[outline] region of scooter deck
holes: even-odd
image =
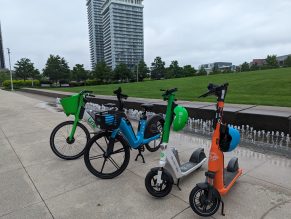
[[[234,172],[231,172],[227,171],[226,167],[224,170],[224,186],[227,187],[228,187],[228,186],[236,176],[238,174],[238,170]]]
[[[181,172],[184,172],[182,173],[186,172],[196,166],[198,163],[194,163],[189,161],[190,162],[187,162],[183,164],[180,166]]]

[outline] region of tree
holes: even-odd
[[[106,65],[105,61],[100,61],[102,62],[98,62],[95,66],[94,70],[93,70],[92,74],[97,80],[104,81],[109,81],[112,77],[112,71],[110,67]]]
[[[154,79],[160,79],[164,77],[165,73],[165,62],[162,61],[161,57],[156,57],[154,61],[151,65],[151,78]]]
[[[87,72],[84,68],[84,65],[82,64],[76,64],[73,68],[72,72],[71,70],[72,79],[79,82],[80,81],[85,81],[88,77]]]
[[[207,72],[204,67],[201,67],[198,72],[197,74],[198,76],[203,75],[207,75]]]
[[[34,65],[31,61],[30,59],[26,58],[21,58],[21,59],[17,61],[14,67],[15,71],[16,77],[23,79],[24,81],[33,75],[35,71]]]
[[[275,55],[268,55],[266,59],[264,60],[266,60],[266,64],[268,68],[278,68],[279,66],[277,60],[277,56]]]
[[[244,62],[241,66],[241,72],[248,71],[250,70],[249,64],[246,62]]]
[[[8,70],[4,69],[2,70],[1,68],[0,73],[0,87],[5,80],[9,80],[10,78],[10,72]]]
[[[143,81],[143,79],[147,77],[148,73],[150,72],[149,69],[144,61],[145,60],[141,60],[138,64],[137,69],[138,67],[138,81]]]
[[[289,67],[291,67],[291,56],[288,56],[286,60],[284,62],[284,66]]]
[[[182,69],[179,65],[177,60],[173,60],[175,61],[172,61],[170,65],[166,70],[165,78],[171,78],[175,77],[176,78],[183,77],[183,74]]]
[[[260,67],[256,64],[258,63],[253,63],[255,64],[251,64],[250,69],[250,71],[253,71],[260,70]]]
[[[183,68],[183,73],[185,77],[194,76],[195,76],[196,72],[197,72],[194,67],[193,67],[190,65],[185,65]]]
[[[56,82],[56,83],[61,80],[69,80],[70,78],[70,70],[68,64],[65,59],[57,55],[56,56],[52,55],[50,55],[43,70],[43,75],[47,77],[49,77],[50,80]]]
[[[128,82],[132,77],[132,73],[126,64],[122,63],[118,64],[114,70],[114,76],[113,76],[115,80],[127,81]]]

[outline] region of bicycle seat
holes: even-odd
[[[146,104],[141,104],[141,107],[144,108],[145,112],[146,111],[153,109],[154,105],[152,104],[144,103]]]

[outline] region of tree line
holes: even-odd
[[[58,55],[50,55],[44,67],[41,72],[35,68],[34,64],[29,58],[22,58],[15,63],[14,68],[14,75],[15,79],[20,79],[25,81],[29,79],[35,79],[39,80],[43,83],[68,84],[75,86],[86,84],[103,84],[108,83],[142,81],[146,78],[156,79],[169,78],[175,78],[193,76],[196,74],[196,69],[189,64],[181,68],[176,60],[172,61],[169,67],[165,67],[165,63],[160,57],[156,57],[150,67],[142,60],[135,66],[131,70],[125,63],[119,63],[113,70],[103,61],[97,63],[91,71],[85,69],[83,64],[76,64],[71,70],[65,58]],[[5,72],[6,77],[0,77],[0,81],[4,79],[8,80],[8,72]]]
[[[203,75],[207,75],[205,68],[200,68],[198,71],[190,65],[180,66],[177,60],[173,60],[168,67],[165,66],[165,62],[159,56],[155,58],[150,67],[142,60],[133,68],[131,70],[125,63],[119,63],[113,71],[104,61],[98,62],[91,71],[85,69],[83,64],[76,64],[71,70],[65,58],[58,55],[50,55],[41,73],[28,58],[22,58],[15,63],[14,68],[14,77],[25,81],[29,79],[36,79],[41,81],[41,83],[70,84],[70,86],[92,85],[121,82],[143,81],[146,77],[154,80],[175,78],[195,76]],[[240,72],[251,71],[264,69],[277,68],[280,66],[275,55],[268,55],[262,66],[255,63],[250,64],[246,62],[242,63],[241,65],[236,67],[235,71]],[[227,68],[222,70],[215,66],[209,74],[226,73],[232,72],[232,70]],[[9,79],[9,72],[3,70],[0,74],[0,82],[2,82]],[[288,56],[284,63],[284,67],[291,67],[291,56]]]

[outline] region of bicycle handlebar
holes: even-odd
[[[118,110],[122,111],[124,106],[123,99],[127,99],[128,97],[128,95],[122,94],[122,90],[120,86],[117,90],[113,91],[114,94],[116,94],[118,101]]]
[[[122,94],[122,91],[120,86],[117,90],[113,91],[114,94],[116,94],[118,99],[127,99],[128,97],[128,95]]]

